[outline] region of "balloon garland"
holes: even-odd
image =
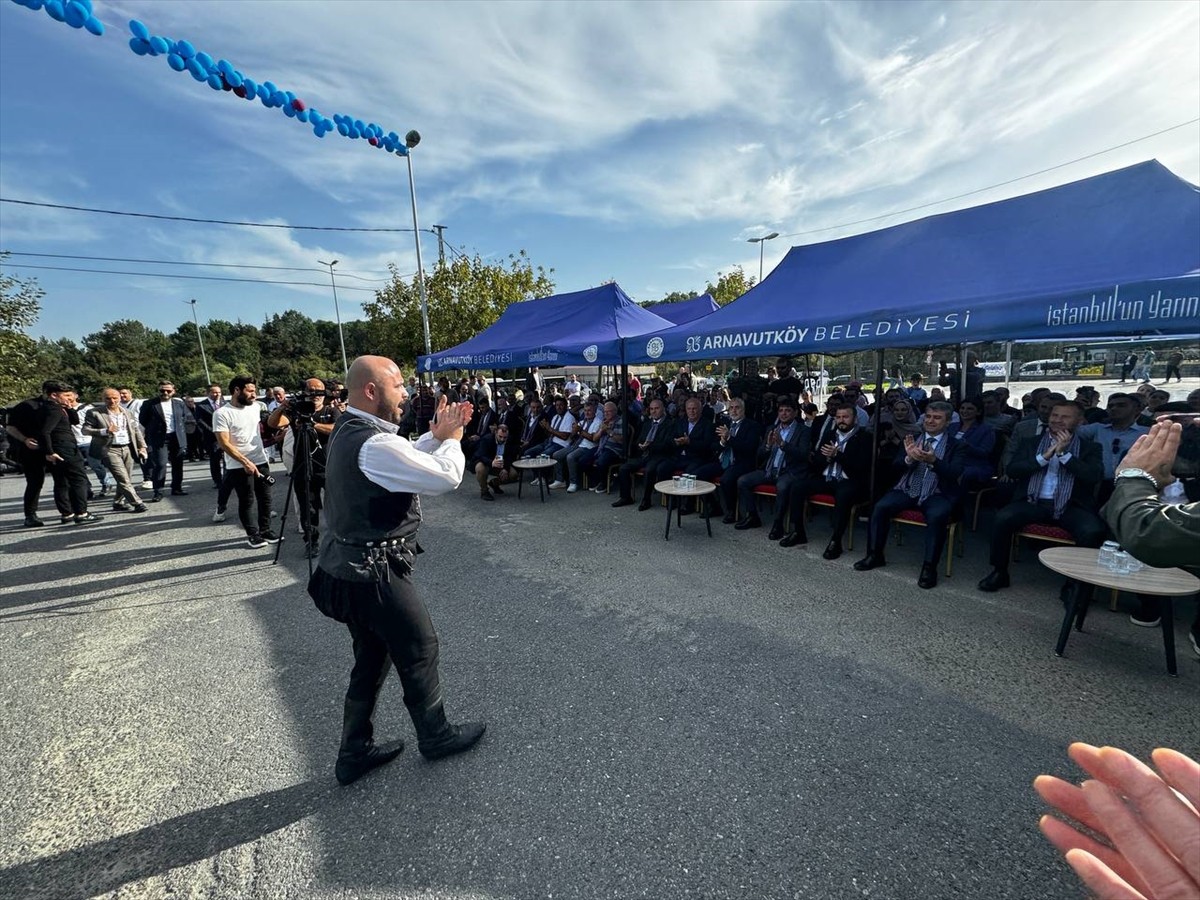
[[[139,56],[165,56],[168,66],[176,72],[188,72],[198,82],[205,82],[214,90],[228,92],[252,102],[257,99],[267,108],[278,108],[289,118],[311,125],[314,135],[321,138],[334,129],[343,137],[366,140],[371,146],[404,156],[409,152],[405,142],[396,132],[385,133],[379,125],[341,114],[327,117],[291,92],[282,90],[270,81],[259,82],[242,73],[226,59],[215,60],[208,54],[198,50],[187,40],[175,41],[169,38],[151,34],[146,26],[138,20],[131,20],[129,26],[132,36],[129,42],[130,49]],[[40,0],[15,0],[26,4]],[[57,0],[46,0],[47,5]]]
[[[93,35],[100,36],[104,34],[104,25],[93,15],[92,0],[14,0],[12,1],[33,11],[43,9],[55,21],[62,22],[76,29],[85,29]]]

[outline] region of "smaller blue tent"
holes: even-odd
[[[663,302],[647,305],[646,309],[661,317],[677,325],[689,323],[708,315],[720,308],[710,294],[705,294],[679,302]]]
[[[595,288],[511,304],[493,325],[457,346],[418,358],[418,369],[427,372],[455,369],[503,369],[534,366],[615,365],[623,362],[622,352],[624,339],[668,329],[674,324],[636,304],[615,282]]]

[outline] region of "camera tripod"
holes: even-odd
[[[313,482],[313,454],[319,447],[312,419],[299,418],[289,425],[293,438],[293,462],[288,477],[288,488],[279,525],[281,538],[285,533],[288,513],[294,495],[301,515],[300,520],[306,541],[311,548],[315,526],[311,519],[312,509],[312,492],[316,489]],[[306,549],[308,572],[311,578],[313,566],[313,555],[310,549]],[[276,545],[273,565],[278,563],[283,541]],[[299,479],[303,480],[305,497],[301,499],[298,484]]]

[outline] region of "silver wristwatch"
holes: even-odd
[[[1160,490],[1160,486],[1154,476],[1143,469],[1139,468],[1125,468],[1116,472],[1114,482],[1127,478],[1143,478],[1149,480],[1154,487],[1156,491]]]

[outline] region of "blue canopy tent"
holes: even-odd
[[[648,311],[630,299],[618,285],[611,283],[596,288],[510,304],[493,325],[457,346],[418,358],[418,369],[427,372],[455,369],[481,369],[576,365],[618,365],[624,363],[623,352],[625,339],[671,328],[672,323]]]
[[[646,305],[646,309],[676,325],[687,323],[708,315],[719,308],[716,302],[710,294],[707,293],[684,301],[674,302],[663,302]]]
[[[701,319],[628,343],[628,362],[795,354],[992,341],[1049,341],[1122,336],[1195,336],[1200,330],[1200,190],[1153,160],[1134,166],[1024,196],[939,215],[856,236],[791,249],[779,266],[763,281],[734,302]]]

